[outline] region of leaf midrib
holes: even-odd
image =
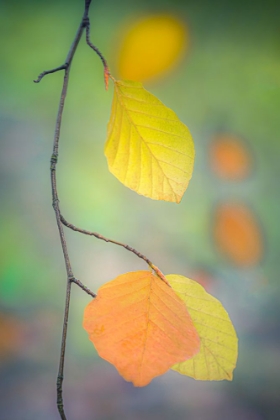
[[[178,196],[174,191],[170,183],[170,181],[168,177],[167,177],[157,159],[153,154],[151,150],[148,145],[139,132],[137,128],[138,127],[133,121],[129,113],[129,111],[122,100],[122,96],[119,91],[119,88],[117,84],[115,84],[116,94],[117,92],[119,102],[120,102],[128,119],[135,129],[136,130],[139,137],[147,149],[150,154],[152,158],[156,163],[162,173],[168,184],[176,201],[177,201],[178,197]]]

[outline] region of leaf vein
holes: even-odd
[[[186,137],[181,135],[176,134],[163,130],[157,128],[135,123],[136,126],[139,127],[145,128],[156,131],[161,132],[170,136],[172,136],[184,139],[185,141],[186,139]]]
[[[216,357],[208,347],[207,349],[212,356],[216,362],[216,363],[220,368],[221,369],[224,371],[227,376],[227,377],[231,377],[230,376],[226,370],[224,368],[218,361]],[[224,359],[225,360],[228,362],[228,360]]]
[[[226,344],[221,343],[218,341],[213,340],[207,337],[201,337],[201,340],[204,341],[206,340],[211,342],[215,344],[225,348],[229,350],[234,351],[234,348],[224,345]]]
[[[167,145],[160,143],[148,141],[144,141],[148,144],[161,146],[162,147],[175,152],[182,155],[190,158],[191,159],[193,158],[187,154],[182,152],[175,148],[173,148]]]
[[[235,338],[235,334],[231,334],[220,330],[208,325],[202,323],[197,321],[196,320],[192,318],[194,323],[194,324],[198,324],[203,326],[209,329],[211,329],[220,333],[224,335],[228,335],[227,336]]]
[[[202,314],[204,314],[210,317],[212,317],[216,319],[224,321],[224,322],[228,322],[228,323],[232,324],[230,320],[225,318],[219,317],[213,314],[205,312],[199,309],[194,308],[188,305],[188,303],[186,303],[186,307],[187,306],[189,310],[192,310]]]
[[[155,115],[145,112],[139,110],[133,109],[126,107],[127,111],[137,114],[141,114],[146,115],[153,118],[158,119],[159,119],[171,122],[175,122],[177,123],[181,121],[177,119],[172,119]]]

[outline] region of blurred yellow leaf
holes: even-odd
[[[186,49],[188,41],[187,29],[183,22],[174,16],[165,14],[147,16],[136,21],[125,30],[118,58],[118,73],[120,78],[143,82],[162,74],[173,68],[177,65]]]
[[[149,271],[139,271],[124,274],[105,284],[98,290],[97,298],[88,304],[85,310],[83,325],[100,356],[115,366],[119,372],[127,381],[131,381],[136,386],[145,386],[155,377],[164,373],[177,362],[185,360],[196,354],[199,349],[199,339],[196,330],[183,302],[167,284]]]
[[[167,107],[154,96],[143,88],[141,83],[126,81],[115,81],[114,95],[105,148],[105,152],[108,162],[109,170],[126,186],[140,194],[158,200],[163,200],[179,203],[187,187],[192,174],[195,154],[192,137],[187,127],[181,122],[173,111]]]
[[[232,373],[235,367],[238,353],[238,340],[233,326],[227,312],[219,301],[205,291],[203,287],[196,282],[180,275],[167,275],[166,278],[176,293],[185,303],[188,311],[191,316],[200,338],[200,351],[191,359],[175,365],[171,368],[182,374],[201,380],[232,380]]]

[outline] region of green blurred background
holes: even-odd
[[[232,382],[199,382],[171,371],[155,380],[147,387],[139,390],[123,380],[113,367],[98,357],[81,326],[84,308],[90,298],[74,285],[71,304],[65,373],[64,398],[69,420],[151,419],[206,420],[275,420],[280,418],[280,345],[279,228],[280,198],[279,194],[280,60],[279,1],[140,1],[103,2],[93,2],[90,12],[92,29],[91,38],[105,56],[114,75],[118,76],[118,53],[125,26],[142,16],[164,13],[176,16],[187,26],[190,41],[184,57],[174,70],[145,83],[146,87],[176,113],[192,132],[196,147],[196,158],[194,175],[180,205],[149,200],[125,188],[109,173],[103,152],[113,88],[104,91],[102,65],[98,57],[82,41],[74,59],[64,117],[57,174],[61,208],[65,217],[74,224],[128,244],[148,256],[165,274],[178,273],[201,282],[209,292],[221,300],[228,311],[239,336],[239,358]],[[65,288],[65,270],[51,200],[49,166],[56,114],[63,76],[61,72],[45,77],[38,86],[31,81],[42,71],[63,64],[83,12],[83,0],[32,1],[0,0],[1,55],[0,102],[1,177],[0,242],[1,251],[0,284],[0,419],[7,420],[59,419],[55,405],[56,382],[62,325]],[[75,276],[94,291],[102,284],[125,272],[146,269],[145,264],[121,248],[70,231],[66,233]],[[263,250],[259,259],[243,267],[225,254],[215,240],[216,209],[219,203],[239,202],[253,213]],[[209,158],[213,140],[221,132],[238,136],[252,162],[251,175],[241,180],[227,180],[214,174]]]

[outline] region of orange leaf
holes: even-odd
[[[99,290],[96,299],[89,303],[85,310],[83,325],[100,356],[114,365],[125,380],[130,381],[136,386],[145,386],[155,377],[164,373],[176,363],[189,359],[199,351],[199,337],[184,303],[167,284],[149,271],[140,271],[123,274],[102,286]]]

